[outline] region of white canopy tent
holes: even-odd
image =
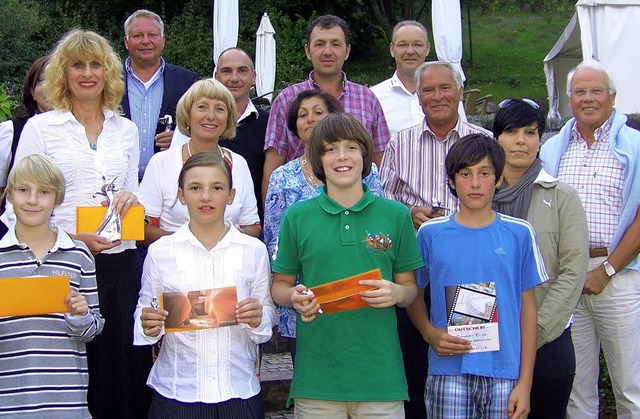
[[[640,113],[640,84],[637,79],[637,70],[640,66],[640,54],[636,53],[638,41],[640,41],[640,0],[579,0],[576,5],[576,12],[571,18],[559,39],[544,59],[544,68],[549,98],[549,119],[561,119],[571,117],[567,94],[566,77],[569,71],[584,59],[596,59],[604,64],[615,83],[618,92],[616,98],[616,108],[625,113]]]

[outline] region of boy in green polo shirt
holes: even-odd
[[[272,267],[274,274],[272,296],[278,304],[294,307],[298,314],[297,335],[297,353],[290,398],[295,399],[295,418],[363,418],[367,417],[386,418],[404,417],[403,400],[407,400],[407,390],[396,326],[395,306],[406,307],[414,300],[417,292],[413,271],[423,266],[410,216],[404,205],[372,195],[362,181],[370,172],[373,153],[372,139],[355,118],[345,112],[337,112],[329,115],[314,128],[309,142],[309,158],[315,176],[327,185],[318,197],[292,205],[282,219],[276,252]],[[358,293],[367,306],[357,309],[321,315],[320,306],[308,289],[378,268],[383,280],[360,280],[360,285],[375,287]]]

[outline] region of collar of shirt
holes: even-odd
[[[160,56],[160,66],[148,82],[142,82],[134,72],[131,66],[131,57],[127,57],[125,61],[125,70],[128,76],[138,81],[145,86],[146,90],[150,86],[159,78],[163,75],[165,67],[165,60]]]
[[[50,250],[50,252],[54,252],[60,249],[72,249],[76,246],[75,243],[67,233],[66,233],[55,224],[51,222],[50,229],[56,233],[56,240],[53,246]],[[0,242],[0,248],[4,248],[12,246],[17,246],[25,250],[28,246],[24,243],[21,243],[17,238],[15,231],[15,225],[11,228],[10,228]]]
[[[374,195],[370,193],[367,185],[363,183],[362,185],[364,192],[363,196],[356,204],[349,208],[344,207],[329,197],[326,190],[326,184],[322,189],[322,193],[318,196],[318,200],[319,204],[323,209],[326,212],[330,214],[338,214],[343,211],[347,209],[350,211],[360,211],[366,207],[374,201],[375,197]]]
[[[614,117],[616,110],[614,109],[612,113],[608,119],[599,127],[595,130],[594,135],[595,139],[594,143],[604,142],[608,141]],[[584,140],[578,129],[577,119],[572,126],[571,135],[571,141],[575,141]]]
[[[48,125],[55,126],[62,125],[70,121],[80,124],[75,117],[72,112],[63,112],[56,110],[54,110],[48,122]],[[103,113],[104,117],[104,121],[103,126],[110,120],[117,115],[112,111],[104,108]]]
[[[207,250],[204,246],[195,236],[192,232],[189,227],[189,222],[187,222],[180,227],[176,232],[171,235],[171,241],[175,243],[189,243],[193,246],[203,249],[208,252],[210,252],[216,249],[227,247],[229,243],[229,239],[234,233],[231,231],[236,229],[229,223],[225,220],[225,228],[228,228],[228,232],[222,238],[211,250]]]
[[[237,122],[239,123],[246,119],[253,114],[255,114],[255,119],[259,119],[259,114],[255,106],[251,100],[250,98],[247,105],[247,106],[245,110],[242,115],[238,118]]]
[[[340,96],[341,96],[348,93],[348,82],[347,78],[346,73],[342,71],[341,73],[342,75],[342,92]],[[323,91],[319,84],[317,84],[314,80],[314,70],[312,70],[309,74],[309,79],[315,89],[322,91]]]
[[[417,92],[411,93],[413,92],[408,91],[404,84],[398,76],[396,70],[390,80],[390,83],[391,89],[404,91],[403,92],[410,96],[417,96]]]
[[[453,136],[459,134],[462,122],[459,117],[455,125],[447,134],[446,138],[443,140],[439,139],[431,129],[428,124],[426,115],[422,123],[422,128],[423,134],[422,138],[425,139],[430,138],[442,142],[446,142],[452,140]]]

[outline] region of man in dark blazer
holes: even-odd
[[[155,152],[168,148],[172,138],[178,100],[199,77],[195,72],[165,62],[161,55],[165,44],[164,23],[158,15],[150,11],[141,9],[129,16],[124,25],[124,44],[130,55],[125,61],[125,75],[126,89],[122,101],[124,116],[135,122],[139,129],[140,145],[139,179],[143,176],[148,161]]]

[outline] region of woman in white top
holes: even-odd
[[[148,418],[183,418],[208,417],[223,419],[263,419],[264,415],[257,371],[257,345],[270,339],[275,319],[275,308],[269,292],[270,282],[269,260],[265,246],[257,239],[241,233],[224,216],[234,200],[233,178],[228,163],[217,153],[203,152],[189,157],[178,176],[180,202],[188,208],[190,219],[173,234],[160,238],[150,246],[143,270],[142,288],[136,312],[134,341],[138,345],[151,345],[164,336],[162,348],[149,376],[148,385],[155,391]],[[222,317],[215,310],[216,299],[209,305],[208,289],[236,286],[235,325],[197,330],[189,330],[165,334],[165,321],[172,310],[172,317],[180,316],[175,325],[214,322]],[[154,299],[167,292],[184,294],[180,310],[165,303],[165,310],[154,306]],[[187,296],[197,295],[190,301]]]
[[[194,83],[182,97],[177,105],[176,116],[179,129],[191,137],[190,141],[179,147],[174,147],[154,155],[147,166],[140,187],[140,199],[144,206],[148,223],[145,229],[145,244],[150,244],[162,236],[173,233],[189,219],[188,208],[178,200],[178,175],[185,161],[191,156],[204,151],[210,151],[223,155],[231,167],[237,192],[233,204],[226,209],[225,217],[242,232],[257,237],[260,232],[260,224],[251,176],[245,158],[218,145],[219,138],[235,138],[236,124],[236,105],[232,94],[219,82],[213,79],[206,79]]]
[[[15,161],[32,154],[45,154],[55,162],[63,173],[66,182],[65,199],[50,219],[75,239],[83,241],[95,256],[99,301],[105,323],[104,332],[87,345],[89,372],[89,409],[93,417],[145,417],[150,395],[144,380],[150,367],[150,350],[133,346],[133,315],[140,286],[140,272],[134,241],[112,241],[91,233],[76,234],[76,206],[99,206],[105,198],[97,194],[107,179],[114,179],[118,191],[111,205],[122,215],[137,202],[139,146],[138,131],[134,123],[116,114],[124,91],[121,60],[106,39],[94,32],[76,29],[66,34],[58,43],[45,70],[45,94],[54,110],[33,116],[24,127],[16,153]],[[2,220],[13,220],[13,211],[9,203]]]

